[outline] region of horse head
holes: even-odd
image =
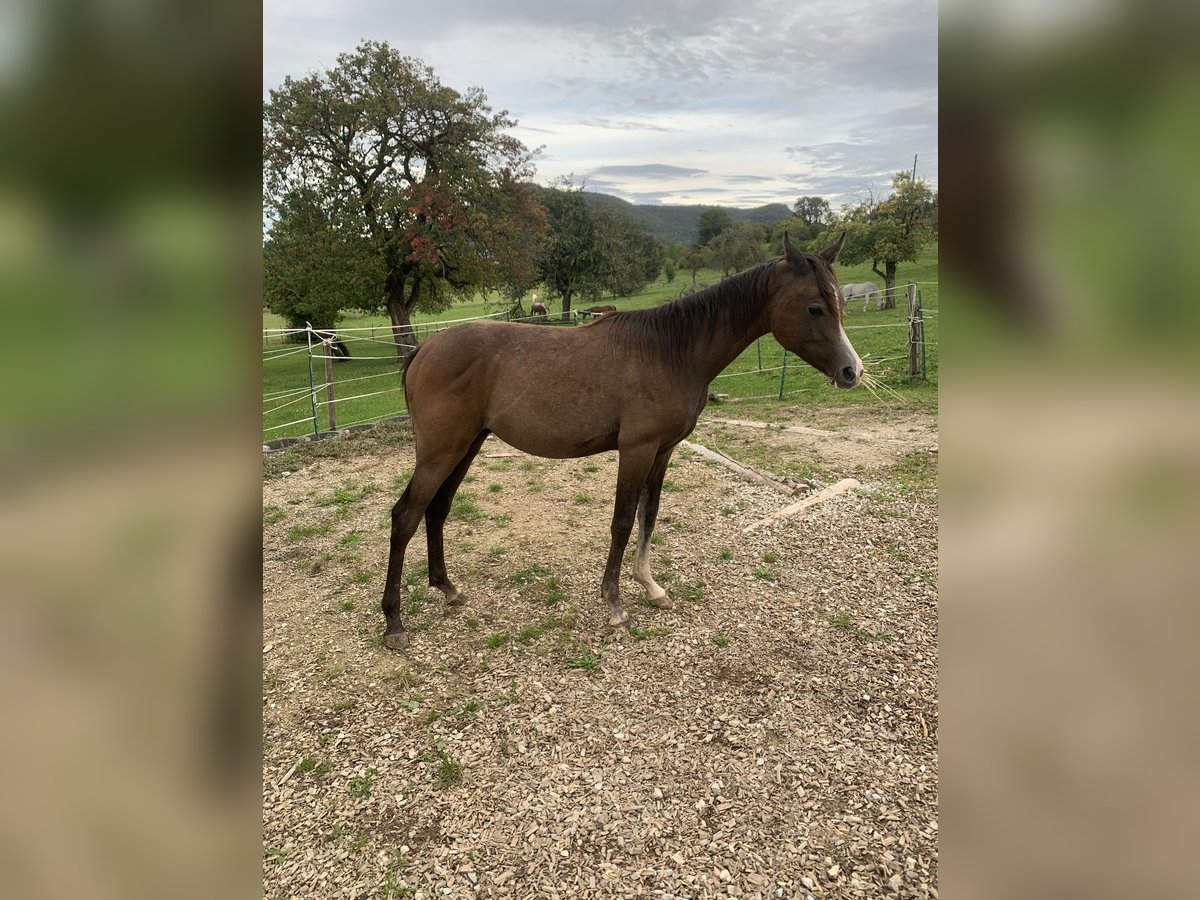
[[[838,387],[849,388],[859,384],[863,371],[862,363],[845,333],[842,323],[844,304],[832,266],[845,243],[846,234],[818,254],[804,252],[794,247],[785,232],[784,239],[784,257],[775,265],[773,295],[768,313],[769,328],[780,344],[825,375]]]

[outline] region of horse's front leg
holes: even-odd
[[[646,591],[649,601],[658,608],[669,609],[673,604],[667,592],[653,579],[649,561],[649,550],[658,512],[662,487],[668,463],[675,447],[671,447],[659,453],[654,462],[639,502],[638,512],[639,530],[634,577]]]
[[[619,589],[620,567],[631,531],[638,504],[657,453],[657,446],[640,446],[633,448],[621,448],[619,455],[618,477],[611,531],[611,545],[601,587],[602,597],[608,605],[610,613],[609,626],[629,629],[630,621],[620,604]]]

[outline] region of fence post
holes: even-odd
[[[916,380],[919,376],[918,331],[919,332],[916,308],[916,283],[911,281],[907,285],[907,291],[909,322],[908,370],[910,379]]]
[[[332,336],[323,340],[326,386],[326,397],[328,420],[328,428],[330,432],[336,432],[335,405],[333,379]]]
[[[308,367],[310,386],[310,398],[313,424],[314,436],[319,438],[320,434],[317,414],[316,403],[315,382],[313,370],[312,351],[312,331],[311,324],[306,322],[306,327]]]
[[[756,343],[758,359],[758,370],[761,374],[762,367],[761,340],[761,336],[760,338],[756,339]]]
[[[778,398],[779,401],[783,401],[787,369],[787,351],[785,347],[783,355],[783,361]]]
[[[923,383],[927,380],[926,357],[926,347],[923,312],[923,298],[921,292],[917,291],[917,313],[919,325],[921,379]]]

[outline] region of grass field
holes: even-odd
[[[847,333],[867,368],[904,398],[888,400],[936,408],[938,376],[938,254],[933,246],[914,264],[901,264],[898,274],[898,307],[893,310],[863,312],[861,302],[850,304],[845,321]],[[352,359],[333,361],[338,428],[405,413],[404,398],[387,316],[346,316],[338,325],[350,348]],[[784,350],[769,334],[750,346],[710,387],[732,405],[742,402],[753,408],[768,407],[781,390],[794,401],[799,396],[819,406],[881,402],[863,388],[841,392],[830,387],[826,379],[789,353],[784,372]],[[277,335],[264,335],[263,388],[263,440],[308,434],[313,432],[307,347],[283,343]],[[917,281],[926,313],[926,342],[927,384],[913,384],[907,377],[907,311],[902,285],[909,280]],[[620,309],[634,309],[658,305],[676,298],[692,285],[690,272],[680,271],[672,283],[661,278],[637,295],[610,301]],[[477,317],[495,310],[495,302],[485,309],[486,297],[459,305],[437,316],[416,315],[416,324]],[[883,285],[867,263],[837,268],[841,283],[872,281]],[[317,423],[322,432],[329,430],[323,390],[318,390]],[[313,384],[324,385],[324,359],[312,359]],[[696,285],[716,283],[723,276],[713,270],[700,270]],[[287,327],[278,316],[264,312],[263,329]]]

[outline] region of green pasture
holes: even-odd
[[[782,385],[785,400],[825,406],[853,403],[936,405],[938,376],[938,255],[933,246],[916,262],[898,267],[897,309],[862,312],[862,301],[851,303],[844,316],[847,333],[867,368],[901,396],[878,399],[862,387],[847,391],[834,389],[825,378],[792,355],[786,352],[769,334],[753,344],[710,386],[730,406],[743,402],[753,406],[775,402]],[[398,365],[386,316],[345,316],[338,325],[353,358],[333,361],[337,427],[406,413]],[[263,336],[263,440],[313,432],[307,347],[282,342],[278,336]],[[927,384],[913,384],[907,376],[907,306],[902,287],[909,279],[917,282],[925,311]],[[680,270],[672,283],[661,277],[636,296],[603,301],[624,309],[644,308],[673,300],[692,286],[691,271]],[[416,324],[482,316],[499,308],[496,298],[483,298],[457,305],[437,316],[417,315]],[[873,281],[882,288],[882,281],[864,264],[837,268],[841,283]],[[318,391],[317,420],[322,433],[328,430],[324,389]],[[722,278],[719,271],[699,270],[696,285],[714,284]],[[324,359],[312,359],[313,384],[325,383]],[[263,329],[286,327],[280,317],[264,312]],[[349,329],[374,328],[376,332]]]

